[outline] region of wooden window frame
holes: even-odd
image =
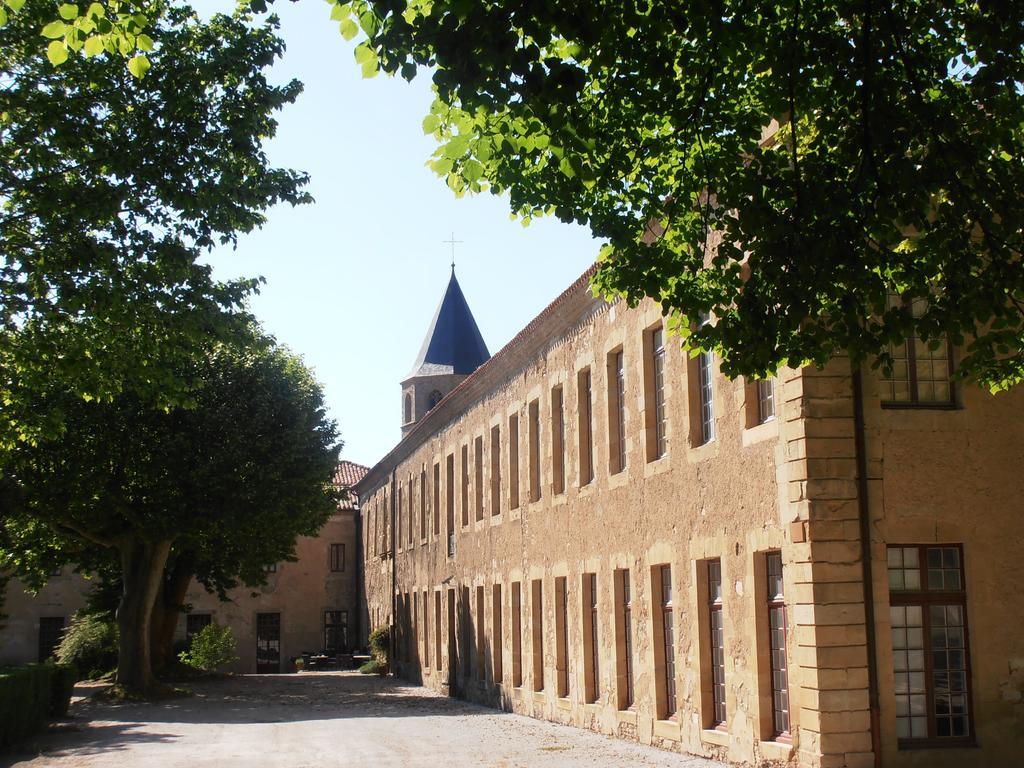
[[[556,662],[557,696],[561,698],[568,698],[570,694],[569,653],[568,626],[569,622],[568,613],[568,579],[564,576],[557,576],[555,580],[555,614],[556,636]]]
[[[483,454],[483,436],[477,436],[474,440],[474,490],[475,518],[476,522],[483,521],[485,514],[483,485],[484,481]]]
[[[588,486],[594,479],[593,434],[593,416],[592,383],[591,369],[587,367],[577,372],[577,407],[579,455],[579,487]]]
[[[607,369],[608,389],[609,473],[614,475],[622,472],[626,469],[628,460],[626,436],[625,389],[625,364],[624,349],[620,347],[608,353]]]
[[[520,485],[519,464],[520,460],[519,451],[519,421],[518,414],[511,414],[508,420],[509,446],[508,451],[508,486],[509,510],[520,508]]]
[[[565,435],[564,394],[563,386],[560,384],[553,387],[551,391],[551,414],[552,452],[551,456],[552,470],[552,495],[558,495],[565,492]]]
[[[541,443],[540,404],[539,399],[534,399],[528,405],[528,442],[529,502],[534,503],[542,499],[541,458]]]
[[[652,579],[658,606],[656,615],[655,637],[658,644],[655,656],[657,670],[660,674],[656,684],[658,719],[676,719],[678,711],[675,659],[675,621],[673,601],[672,568],[668,563],[652,567]]]
[[[656,461],[666,456],[668,452],[668,424],[667,401],[665,392],[666,376],[665,368],[667,356],[664,327],[660,323],[644,332],[644,385],[646,441],[646,458],[648,462]]]
[[[501,457],[500,434],[500,425],[495,425],[491,427],[490,440],[490,491],[491,513],[492,517],[500,514],[502,510],[501,501]]]
[[[543,579],[536,579],[531,581],[531,591],[532,641],[531,646],[532,654],[533,690],[538,693],[545,689],[545,677],[543,645],[544,638],[543,591]]]
[[[973,694],[969,625],[967,611],[967,589],[963,545],[959,543],[933,543],[927,544],[896,543],[887,545],[887,550],[916,548],[918,552],[918,564],[920,580],[918,589],[895,589],[890,587],[889,597],[890,607],[918,606],[922,608],[923,651],[925,670],[925,695],[927,707],[928,737],[897,738],[898,749],[905,750],[928,748],[951,748],[975,746],[977,741],[974,717],[975,705]],[[965,692],[968,732],[967,736],[936,736],[935,687],[930,608],[935,605],[955,605],[961,608],[963,619]],[[930,549],[954,549],[958,550],[960,590],[932,589],[928,588],[928,565],[927,554]]]
[[[502,597],[502,583],[493,583],[492,588],[491,646],[492,652],[492,681],[497,685],[501,685],[503,681],[504,671],[503,646]]]
[[[345,543],[331,543],[329,546],[329,563],[330,571],[334,573],[345,573],[346,563]]]
[[[766,585],[766,602],[768,621],[768,646],[770,665],[771,720],[774,740],[788,743],[791,741],[792,711],[790,676],[790,666],[787,649],[788,621],[788,612],[785,600],[784,587],[778,593],[773,593],[771,589],[773,578],[773,563],[778,562],[778,579],[781,585],[785,576],[781,550],[772,550],[764,553],[764,562]],[[781,627],[773,629],[772,620],[774,611],[781,619]],[[785,686],[777,685],[777,675],[785,675]],[[778,705],[777,700],[781,695],[785,697],[786,705],[784,709]],[[781,629],[781,644],[776,643],[776,629]],[[781,667],[778,662],[779,652],[784,663]]]
[[[777,415],[776,390],[776,381],[774,377],[771,378],[760,379],[755,382],[756,393],[757,397],[757,412],[758,424],[764,424],[775,419]],[[767,409],[770,403],[770,411]]]
[[[464,529],[469,526],[469,451],[468,444],[462,444],[460,453],[461,463],[460,484],[461,492],[460,496],[461,506],[461,524]]]
[[[600,697],[600,660],[598,596],[597,573],[584,573],[582,576],[581,603],[584,627],[584,644],[586,663],[584,678],[586,703],[596,703]]]
[[[511,628],[513,679],[513,687],[523,687],[522,660],[522,582],[516,581],[511,584],[511,602],[510,606],[511,616]]]
[[[617,630],[617,697],[619,710],[632,710],[635,706],[635,691],[633,627],[631,574],[628,568],[614,571],[615,586]]]
[[[712,729],[726,730],[728,713],[726,701],[724,624],[724,596],[721,558],[713,558],[706,561],[707,603],[709,614],[708,631],[711,677],[711,712],[710,725]],[[717,582],[718,587],[716,596],[714,586]]]

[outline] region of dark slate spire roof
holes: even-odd
[[[470,374],[491,357],[455,276],[454,267],[449,283],[428,330],[419,354],[407,379],[419,376],[450,374]]]

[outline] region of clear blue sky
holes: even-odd
[[[294,77],[306,84],[299,101],[279,114],[279,134],[267,145],[271,163],[310,172],[314,204],[293,209],[284,205],[271,210],[266,227],[240,240],[237,250],[216,250],[211,259],[220,278],[261,275],[268,281],[250,306],[268,330],[305,359],[325,388],[329,405],[344,440],[343,458],[372,466],[400,438],[400,381],[409,370],[449,278],[450,247],[443,243],[455,231],[457,276],[492,354],[498,350],[594,261],[599,246],[587,230],[550,219],[536,220],[527,228],[510,220],[507,200],[488,195],[458,199],[425,165],[435,144],[419,127],[432,99],[429,79],[421,75],[412,83],[380,75],[364,81],[353,58],[353,43],[344,41],[328,17],[330,6],[318,0],[274,3],[288,48],[272,79],[282,82]],[[201,12],[231,8],[233,0],[202,0],[194,4]]]

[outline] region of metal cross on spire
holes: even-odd
[[[455,240],[454,236],[454,232],[452,232],[451,239],[443,242],[451,245],[452,260],[451,265],[452,271],[454,274],[455,266],[455,245],[463,243],[463,241]]]

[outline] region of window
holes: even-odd
[[[565,461],[564,440],[565,434],[563,389],[560,385],[553,388],[551,392],[551,422],[552,444],[552,492],[557,495],[565,492]]]
[[[485,593],[483,585],[476,586],[476,635],[477,679],[481,681],[486,680],[485,634]]]
[[[434,640],[435,664],[435,668],[439,673],[442,668],[442,596],[440,590],[434,594],[434,631],[435,635]]]
[[[454,495],[454,455],[449,453],[446,459],[446,517],[447,553],[449,557],[454,556],[455,551]]]
[[[65,617],[40,617],[39,622],[38,647],[38,659],[41,663],[54,656],[55,652],[63,637],[65,624]]]
[[[726,722],[724,634],[722,576],[721,560],[715,559],[707,562],[707,596],[708,600],[710,641],[712,706],[713,710],[711,724],[713,728],[724,726]]]
[[[421,466],[420,481],[420,533],[422,541],[426,539],[428,532],[427,501],[428,497],[426,469],[425,466]]]
[[[492,679],[497,684],[501,684],[503,680],[503,645],[502,612],[502,584],[493,584],[492,589]]]
[[[625,394],[624,363],[623,351],[621,349],[610,354],[608,366],[609,436],[609,472],[615,474],[624,470],[626,466]]]
[[[439,536],[440,532],[440,490],[441,486],[440,475],[440,464],[435,462],[433,468],[433,532],[435,536]]]
[[[556,577],[555,582],[556,653],[557,694],[561,699],[569,696],[568,645],[568,610],[567,577]]]
[[[657,687],[659,696],[659,716],[665,720],[675,715],[677,708],[675,669],[673,596],[671,568],[668,564],[654,567],[655,583],[660,606],[656,615],[657,623],[656,629],[660,634],[661,647],[656,655],[656,661],[661,668],[662,673]]]
[[[775,418],[776,413],[775,398],[775,380],[771,378],[758,380],[756,383],[757,391],[758,413],[758,423],[765,423]]]
[[[409,424],[413,419],[413,402],[411,393],[406,393],[404,401],[404,423]]]
[[[471,675],[472,654],[470,649],[473,641],[470,589],[467,584],[461,588],[461,598],[460,625],[462,630],[460,642],[462,646],[463,675],[467,680]]]
[[[186,641],[190,646],[193,636],[211,623],[213,617],[208,613],[190,613],[186,615]]]
[[[715,420],[713,382],[713,352],[701,352],[697,358],[698,387],[699,403],[700,433],[700,444],[710,443],[715,437]]]
[[[775,737],[788,737],[790,728],[789,713],[788,668],[786,649],[787,619],[783,588],[783,570],[781,552],[766,552],[765,561],[767,576],[767,599],[769,626],[769,640],[773,725]]]
[[[667,449],[667,413],[665,397],[665,367],[666,351],[664,343],[664,331],[662,327],[658,327],[645,334],[644,344],[645,348],[645,367],[644,372],[645,402],[646,450],[648,461],[654,461],[666,455]]]
[[[520,582],[513,582],[511,597],[511,615],[512,625],[511,629],[513,672],[513,686],[518,687],[523,685],[522,664],[522,599]]]
[[[407,543],[408,547],[411,548],[414,542],[414,508],[413,499],[414,483],[412,474],[408,473],[406,487],[408,491]]]
[[[531,607],[532,611],[532,650],[533,672],[533,691],[542,691],[544,687],[543,630],[543,610],[542,581],[538,579],[532,581]]]
[[[539,400],[534,400],[528,405],[529,425],[528,443],[529,457],[529,485],[531,502],[539,501],[541,497],[540,460],[540,431]]]
[[[952,346],[944,335],[937,339],[927,342],[912,335],[903,344],[891,345],[892,367],[891,373],[883,373],[882,399],[888,404],[911,405],[949,406],[953,404],[953,390],[950,379],[953,367]],[[915,299],[909,303],[911,313],[914,318],[921,318],[927,310],[927,300]],[[908,303],[894,295],[889,295],[889,308],[904,306]]]
[[[626,568],[615,572],[618,609],[617,655],[618,697],[618,709],[623,710],[633,708],[635,695],[634,688],[632,605],[630,574]]]
[[[577,376],[577,388],[578,406],[577,410],[579,450],[579,486],[584,486],[591,483],[594,477],[592,435],[592,393],[590,368],[580,370]]]
[[[468,445],[463,445],[461,449],[461,523],[463,527],[468,526],[469,522],[469,470]]]
[[[422,628],[423,642],[423,668],[428,671],[431,664],[430,641],[430,613],[429,592],[424,590],[422,594],[422,610],[423,624]]]
[[[442,393],[437,390],[432,390],[428,398],[428,410],[430,410],[440,403],[443,398]]]
[[[332,543],[330,546],[330,570],[333,572],[343,572],[345,569],[345,545],[342,543]]]
[[[268,574],[277,572],[277,563],[272,563],[263,566],[264,573]]]
[[[328,653],[336,653],[344,651],[347,647],[347,611],[337,610],[324,610],[324,639],[323,648]]]
[[[936,745],[969,743],[973,737],[970,686],[970,667],[966,620],[966,601],[962,551],[959,545],[899,545],[888,547],[888,571],[890,591],[890,611],[896,698],[896,730],[900,745],[907,746],[930,742]]]
[[[584,623],[584,648],[586,663],[584,673],[587,704],[598,701],[600,694],[600,669],[599,665],[600,649],[598,638],[598,630],[599,620],[598,607],[597,576],[593,573],[585,573],[582,578],[583,613]]]
[[[481,521],[484,517],[483,471],[483,440],[482,436],[477,436],[474,441],[474,475],[475,517],[476,521]]]
[[[496,425],[491,428],[490,453],[490,483],[492,516],[500,514],[501,510],[501,500],[500,496],[501,486],[501,473],[500,466],[501,462],[500,451],[500,426]]]
[[[396,538],[395,540],[396,550],[401,551],[403,531],[404,499],[404,489],[402,483],[399,481],[397,489],[397,509],[395,517],[396,519]]]
[[[515,509],[519,507],[519,429],[518,414],[509,416],[509,454],[508,458],[509,472],[509,509]]]

